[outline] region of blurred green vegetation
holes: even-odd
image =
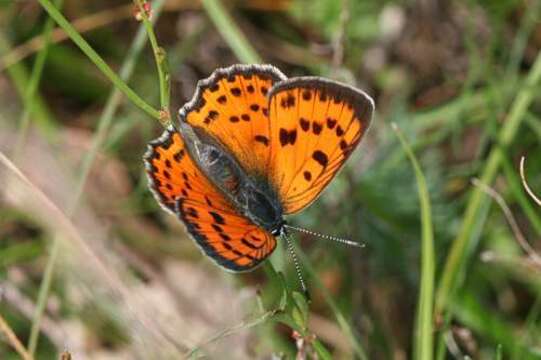
[[[319,75],[354,84],[375,97],[377,113],[370,131],[345,168],[315,204],[289,221],[314,231],[347,237],[366,244],[361,251],[299,234],[296,246],[312,297],[310,304],[300,295],[293,265],[284,249],[277,249],[270,264],[248,274],[234,275],[221,271],[199,253],[175,218],[160,210],[147,188],[142,161],[147,142],[161,134],[157,110],[167,104],[167,77],[159,78],[152,47],[145,42],[152,25],[134,20],[134,4],[128,1],[53,1],[96,53],[112,70],[152,111],[143,112],[110,81],[54,24],[40,5],[51,1],[0,1],[0,150],[23,174],[17,175],[4,159],[0,164],[0,315],[27,349],[36,339],[35,359],[55,359],[66,349],[76,358],[245,358],[296,357],[390,359],[541,359],[541,265],[521,248],[500,207],[478,187],[471,185],[473,176],[495,189],[504,198],[527,241],[541,253],[541,209],[524,191],[518,169],[520,156],[526,156],[526,173],[531,189],[541,189],[541,56],[541,2],[534,0],[468,1],[285,0],[205,1],[162,0],[152,1],[155,37],[167,56],[159,71],[170,71],[171,114],[191,98],[197,80],[207,77],[215,68],[241,62],[261,61],[273,64],[289,76]],[[419,193],[423,187],[390,123],[396,123],[418,159],[429,197],[434,244],[433,257],[422,244],[429,231],[422,227]],[[428,285],[430,267],[421,267],[421,260],[435,263],[434,285],[419,308],[421,279]],[[0,358],[17,360],[18,356],[4,328],[0,337]],[[430,353],[420,351],[418,335],[435,337]],[[416,333],[420,321],[434,331]]]

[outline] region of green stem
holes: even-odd
[[[56,264],[56,260],[58,256],[60,247],[60,242],[56,236],[51,245],[49,257],[40,287],[36,305],[33,316],[31,331],[28,346],[29,353],[33,356],[37,347],[39,336],[39,332],[41,321],[46,305],[54,273],[54,269]]]
[[[416,322],[415,341],[414,345],[415,359],[429,360],[433,358],[433,299],[435,268],[434,239],[431,211],[430,199],[426,180],[419,164],[410,146],[397,126],[393,123],[393,129],[400,141],[404,150],[409,158],[415,172],[419,194],[419,198],[421,209],[422,240],[421,281],[419,296],[418,310]]]
[[[49,0],[38,0],[41,5],[64,31],[65,31],[72,40],[83,52],[117,88],[121,90],[133,103],[152,117],[160,121],[160,112],[152,107],[134,92],[105,62],[69,22],[56,8]]]
[[[220,33],[240,61],[247,63],[261,63],[262,61],[258,54],[248,41],[246,37],[235,23],[231,16],[224,7],[220,0],[202,0],[202,4],[208,15],[213,22]]]
[[[165,111],[169,114],[170,98],[170,77],[167,64],[166,52],[158,44],[156,36],[151,22],[143,6],[144,0],[134,0],[135,4],[139,9],[139,13],[141,17],[149,39],[153,52],[156,64],[159,79],[160,101],[161,109]],[[167,119],[169,122],[169,117]]]
[[[463,222],[459,232],[451,247],[444,269],[441,281],[437,291],[436,302],[436,315],[444,312],[455,288],[456,288],[459,272],[472,251],[468,247],[477,224],[477,219],[487,200],[481,189],[474,187],[466,208]],[[505,122],[498,135],[499,145],[504,148],[510,145],[536,93],[533,90],[541,77],[541,53],[540,51],[526,79],[525,84],[521,88],[514,101]],[[484,169],[479,180],[487,185],[492,183],[499,169],[502,159],[500,150],[496,146],[490,153]]]

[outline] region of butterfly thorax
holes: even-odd
[[[224,146],[220,145],[200,131],[194,129],[192,135],[184,132],[188,149],[201,169],[221,192],[232,202],[238,211],[258,225],[273,234],[278,235],[282,232],[285,222],[283,218],[283,210],[275,192],[264,176],[249,173],[239,165],[237,161]]]

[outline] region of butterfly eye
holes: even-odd
[[[208,157],[209,162],[213,163],[219,159],[220,154],[217,150],[213,149],[210,150]]]

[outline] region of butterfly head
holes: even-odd
[[[270,231],[271,234],[276,237],[280,237],[287,233],[287,222],[283,219],[281,219],[279,223],[273,228]]]

